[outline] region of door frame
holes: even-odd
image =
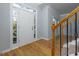
[[[12,14],[14,8],[24,9],[23,8],[20,8],[16,6],[13,6],[13,4],[10,4],[10,18],[11,20],[10,20],[10,49],[14,49],[20,47],[18,46],[18,43],[16,43],[17,44],[17,46],[13,47],[13,45],[15,45],[15,44],[13,44],[13,25],[12,22],[13,22],[13,13]],[[35,34],[36,34],[36,37],[34,39],[35,42],[37,40],[37,10],[34,10],[30,8],[25,10],[25,11],[28,11],[31,12],[31,11],[29,11],[29,9],[31,10],[33,10],[34,13],[34,16],[35,16],[35,23],[36,23],[36,26],[35,27],[36,27],[36,29],[34,29],[36,32]],[[18,5],[18,4],[17,4]],[[34,11],[35,11],[35,12]],[[17,33],[18,34],[18,33]]]

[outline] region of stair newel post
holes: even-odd
[[[55,34],[54,25],[53,23],[52,30],[52,53],[51,51],[53,57],[54,56],[55,56],[56,53],[55,48]]]

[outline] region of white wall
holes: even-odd
[[[42,21],[42,17],[41,12],[42,14],[42,9],[40,7],[37,11],[37,38],[43,37],[42,36],[42,27],[43,29],[42,23],[43,25]]]
[[[40,8],[42,7],[39,7],[38,12],[38,18],[37,16],[38,20],[37,19],[38,23],[38,27],[37,25],[38,32],[37,36],[39,37],[37,38],[45,38],[50,39],[51,37],[51,25],[50,24],[53,17],[53,16],[57,17],[55,16],[59,16],[59,12],[49,6],[43,6],[45,7]]]
[[[48,38],[48,7],[46,6],[43,8],[39,7],[39,9],[37,11],[38,16],[37,19],[38,19],[37,22],[37,37],[40,38]]]
[[[52,6],[49,6],[48,11],[48,38],[51,39],[52,37],[52,29],[51,31],[52,22],[51,22],[53,18],[53,16],[58,23],[58,20],[60,20],[60,15],[59,11],[57,11],[53,8],[50,7]]]
[[[7,3],[0,3],[0,51],[6,50],[10,48],[10,5]]]
[[[42,9],[42,21],[41,22],[43,27],[42,28],[42,37],[44,38],[48,38],[48,8],[50,7],[46,6]]]
[[[49,6],[43,6],[43,8],[40,8],[40,6],[37,10],[37,17],[38,15],[37,20],[37,37],[40,38],[50,38],[51,36],[51,29],[49,25],[50,21],[51,19],[52,21],[53,16],[55,16],[59,15],[58,11],[55,10]],[[10,48],[10,4],[6,4],[8,3],[4,4],[0,4],[0,51],[6,50]]]

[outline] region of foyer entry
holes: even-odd
[[[25,45],[30,43],[34,41],[34,38],[37,38],[35,37],[36,33],[36,30],[35,32],[36,28],[36,23],[35,19],[36,21],[35,16],[36,18],[35,13],[32,9],[31,11],[26,9],[13,7],[14,15],[13,13],[14,17],[13,15],[14,18],[13,21],[16,21],[16,40],[13,39],[13,41],[17,41],[18,42],[13,42],[13,45],[12,45],[14,49],[16,47]],[[14,31],[14,30],[13,29],[13,31]]]

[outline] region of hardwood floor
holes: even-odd
[[[46,40],[41,39],[43,40],[40,40],[27,45],[21,47],[11,51],[3,54],[3,56],[51,56],[51,53],[50,42]]]
[[[16,49],[3,54],[0,55],[4,56],[51,56],[51,42],[53,41],[49,40],[46,40],[43,39],[36,41],[29,44]],[[60,41],[59,38],[56,42],[56,49],[55,47],[56,51],[54,52],[56,52],[56,56],[59,56],[60,54]],[[65,52],[63,51],[66,51],[66,48],[63,48],[62,50],[62,54],[63,56]]]

